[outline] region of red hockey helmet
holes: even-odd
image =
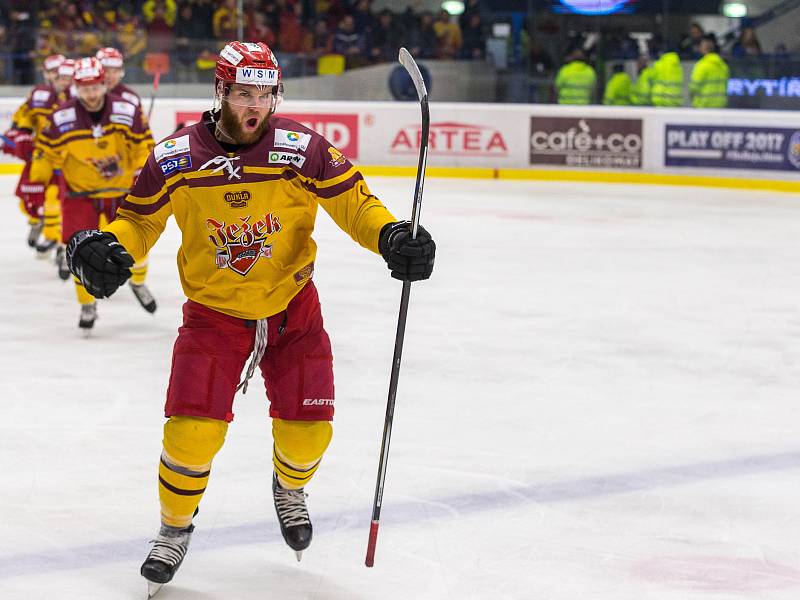
[[[252,43],[234,41],[226,45],[222,50],[215,69],[215,82],[232,83],[265,86],[279,86],[281,82],[281,70],[274,54],[264,42]]]
[[[105,82],[105,72],[103,66],[97,58],[93,57],[86,57],[78,60],[75,65],[74,80],[75,84],[79,86],[84,85],[91,85]]]
[[[74,77],[75,71],[76,61],[72,59],[66,59],[58,66],[57,73],[58,76],[69,76],[70,78]]]
[[[44,59],[42,67],[46,71],[52,71],[56,69],[66,60],[64,56],[60,54],[55,54],[49,56]]]
[[[100,62],[104,68],[124,68],[124,58],[122,54],[118,49],[111,47],[105,47],[98,50],[95,56]]]

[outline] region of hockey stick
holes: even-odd
[[[153,82],[153,91],[151,96],[150,103],[147,115],[147,119],[149,124],[153,110],[159,83],[161,74],[161,71],[156,71]]]
[[[402,290],[387,404],[377,479],[365,564],[368,568],[373,566],[382,502],[395,404],[410,294],[411,283],[404,280]],[[408,72],[412,79],[418,94],[422,115],[419,159],[415,187],[414,202],[412,212],[412,239],[416,239],[418,230],[427,157],[429,124],[428,94],[418,66],[411,55],[404,47],[399,50],[399,61]]]

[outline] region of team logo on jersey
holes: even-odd
[[[158,164],[162,171],[163,175],[167,176],[179,170],[184,170],[192,167],[191,155],[185,154],[184,155],[174,156],[158,163]]]
[[[233,208],[239,208],[246,207],[248,202],[251,198],[251,193],[245,189],[240,191],[233,191],[225,193],[224,200]]]
[[[175,138],[167,140],[157,145],[154,149],[154,155],[157,162],[159,162],[165,158],[182,154],[188,154],[190,150],[189,134]]]
[[[306,159],[307,158],[297,153],[274,151],[269,152],[268,162],[276,164],[293,164],[300,168],[302,167]]]
[[[90,157],[88,160],[97,170],[101,177],[107,180],[113,179],[122,173],[122,169],[120,165],[121,157],[117,155],[98,158]]]
[[[328,148],[328,153],[330,154],[331,158],[330,164],[334,167],[338,167],[344,164],[347,160],[343,154],[335,147],[332,146]]]
[[[272,259],[272,243],[267,243],[269,237],[278,233],[282,228],[278,215],[271,213],[267,213],[251,224],[251,216],[241,217],[235,222],[230,224],[210,218],[205,221],[209,232],[208,240],[216,247],[216,264],[219,269],[228,268],[240,275],[244,276],[250,271],[260,258]]]
[[[284,148],[292,150],[306,151],[311,139],[311,134],[292,131],[276,128],[274,136],[274,146],[277,148]]]

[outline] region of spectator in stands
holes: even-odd
[[[532,75],[540,77],[551,73],[555,67],[555,63],[542,44],[537,38],[532,38],[529,43],[529,59],[530,71]]]
[[[485,58],[486,46],[486,41],[480,14],[476,11],[471,14],[464,29],[462,34],[463,44],[461,52],[461,57],[467,59],[481,59]]]
[[[641,55],[637,62],[638,77],[632,88],[631,99],[633,105],[642,106],[652,105],[652,88],[655,75],[655,68],[649,64],[649,57],[646,55]]]
[[[695,65],[692,72],[689,89],[692,105],[696,108],[725,108],[727,104],[727,87],[729,76],[729,67],[718,54],[715,39],[711,36],[705,36],[700,47],[702,57]]]
[[[346,68],[353,68],[366,65],[366,44],[364,34],[354,31],[354,20],[352,16],[346,15],[342,20],[336,32],[333,37],[332,48],[333,52],[345,56],[346,64]]]
[[[651,98],[653,106],[670,107],[676,107],[683,106],[684,102],[683,88],[684,84],[684,75],[679,56],[674,52],[665,52],[656,62],[653,67],[653,78],[651,92]]]
[[[12,10],[9,14],[9,20],[7,36],[8,41],[6,46],[12,55],[12,68],[11,83],[19,85],[30,85],[34,83],[35,74],[34,61],[34,54],[36,42],[36,26],[31,13],[19,10]]]
[[[624,69],[624,64],[616,64],[613,68],[613,74],[606,85],[603,100],[603,105],[622,106],[626,106],[631,104],[632,91],[633,85],[632,81]]]
[[[744,27],[741,32],[739,38],[732,47],[732,56],[736,58],[740,58],[748,56],[760,56],[762,52],[760,44],[756,36],[755,29],[752,27]]]
[[[453,58],[457,57],[462,45],[462,39],[461,30],[457,22],[452,19],[450,14],[442,8],[434,24],[434,28],[438,41],[438,52],[439,58]]]
[[[378,21],[372,11],[372,0],[360,0],[352,3],[356,5],[351,12],[354,22],[354,30],[365,35],[365,39],[369,39],[370,33],[378,26]]]
[[[466,0],[464,11],[459,17],[459,26],[463,32],[467,27],[471,17],[476,14],[482,17],[480,6],[482,0]]]
[[[329,30],[326,20],[320,19],[315,23],[313,33],[311,54],[317,59],[321,56],[333,53],[332,52],[332,36]]]
[[[680,42],[680,55],[685,58],[697,58],[701,55],[700,46],[705,33],[703,29],[697,22],[691,24],[688,34],[684,34]]]
[[[367,35],[368,50],[370,59],[374,62],[386,62],[396,60],[397,51],[405,42],[404,32],[396,22],[393,13],[385,8],[378,16],[378,20],[373,28]]]
[[[282,53],[299,54],[308,48],[307,32],[302,24],[303,8],[301,2],[297,2],[283,7],[279,14],[279,30],[278,37],[279,47]]]
[[[237,32],[239,15],[237,8],[237,0],[225,0],[223,5],[218,8],[213,14],[212,21],[214,37],[221,43],[226,43],[231,40],[237,39]]]
[[[596,83],[596,72],[586,61],[585,52],[580,48],[575,48],[565,56],[565,63],[558,72],[555,81],[555,86],[559,104],[580,105],[586,105],[591,104],[595,93]]]
[[[141,9],[145,22],[145,27],[147,34],[148,51],[152,53],[168,53],[172,49],[174,36],[173,29],[177,14],[177,6],[174,0],[147,0]]]
[[[129,74],[135,72],[136,65],[141,65],[147,45],[145,33],[138,18],[128,15],[120,14],[116,39],[116,45],[125,57],[126,65],[126,69]]]
[[[266,15],[260,11],[254,11],[249,17],[247,22],[248,24],[245,36],[247,40],[255,43],[262,42],[271,48],[275,46],[276,36],[273,30],[267,23]]]
[[[408,31],[407,41],[410,53],[416,58],[426,59],[436,58],[438,51],[438,40],[434,27],[434,18],[432,12],[426,11],[421,14],[419,26]]]

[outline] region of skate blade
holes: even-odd
[[[296,558],[298,562],[300,562],[302,558],[303,554],[303,551],[295,551]]]
[[[148,600],[152,598],[160,591],[163,586],[163,584],[148,581]]]

